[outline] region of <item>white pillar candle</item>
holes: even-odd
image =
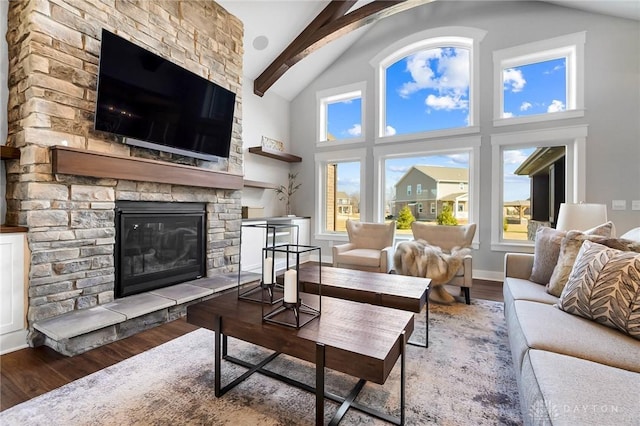
[[[270,257],[268,257],[264,259],[263,275],[263,284],[273,284],[273,259]]]
[[[298,296],[297,293],[297,274],[296,270],[290,270],[285,271],[284,278],[284,302],[293,304],[297,303]]]

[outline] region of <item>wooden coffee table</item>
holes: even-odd
[[[405,336],[410,335],[414,327],[414,314],[405,311],[322,296],[322,314],[300,329],[265,322],[262,318],[262,307],[259,303],[238,299],[237,293],[230,293],[211,299],[187,307],[187,321],[192,324],[215,331],[215,363],[214,380],[215,394],[218,398],[257,371],[316,394],[316,424],[322,424],[324,417],[324,398],[330,399],[341,404],[330,424],[337,424],[350,407],[395,424],[404,424],[405,386]],[[367,380],[383,385],[399,358],[401,371],[400,402],[400,417],[393,417],[388,414],[354,401]],[[281,353],[286,354],[316,364],[316,388],[279,375],[262,368]],[[258,364],[250,364],[228,355],[226,341],[227,335],[274,351],[276,352]],[[343,397],[324,391],[324,371],[325,367],[359,378],[358,383],[347,397]],[[250,369],[224,387],[221,382],[221,357]]]
[[[375,305],[394,308],[419,313],[425,308],[425,344],[412,341],[407,343],[417,346],[428,347],[429,318],[428,299],[431,280],[427,278],[413,277],[394,274],[387,274],[324,266],[319,268],[317,264],[308,262],[299,266],[298,276],[304,292],[317,294],[319,290],[318,283],[322,282],[321,295]]]

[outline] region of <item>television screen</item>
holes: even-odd
[[[99,69],[95,122],[95,129],[125,136],[125,143],[211,160],[229,156],[235,101],[234,93],[114,34],[103,29]]]

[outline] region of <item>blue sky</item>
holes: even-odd
[[[421,51],[408,56],[387,68],[386,77],[386,135],[396,135],[467,126],[469,119],[469,50],[457,48],[440,48]],[[566,58],[561,58],[533,64],[515,67],[503,70],[504,118],[562,111],[566,109]],[[337,140],[361,136],[361,103],[359,99],[328,104],[328,130]],[[529,198],[529,178],[512,175],[514,171],[533,149],[506,151],[504,157],[504,201]],[[396,159],[387,161],[386,182],[387,193],[411,164],[465,166],[456,161],[456,156],[431,156],[427,158]],[[340,166],[338,173],[338,190],[351,194],[359,192],[359,166],[353,163]]]

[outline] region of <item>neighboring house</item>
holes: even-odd
[[[346,193],[342,191],[338,191],[336,194],[336,203],[337,213],[343,215],[351,215],[355,212],[352,204],[351,199]]]
[[[405,206],[409,206],[416,220],[435,220],[445,204],[450,205],[456,218],[461,219],[468,219],[468,169],[451,167],[417,165],[410,168],[399,180],[395,186],[396,191],[395,214]]]

